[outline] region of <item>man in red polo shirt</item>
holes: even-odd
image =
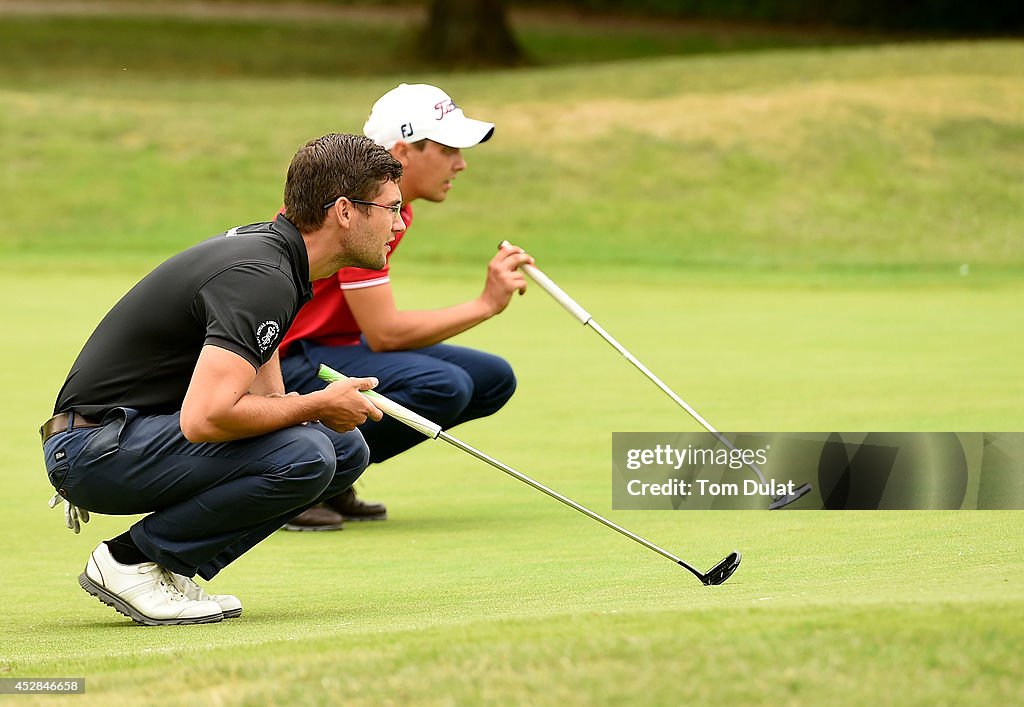
[[[444,202],[456,176],[467,167],[461,151],[490,139],[495,125],[467,117],[443,90],[426,84],[402,84],[379,98],[364,126],[364,134],[386,148],[404,165],[400,186],[404,203],[399,206],[358,202],[364,210],[389,209],[407,225],[392,244],[387,263],[382,270],[343,268],[335,276],[314,282],[314,299],[302,308],[280,347],[282,371],[287,390],[307,393],[325,387],[316,374],[320,362],[351,376],[374,376],[380,381],[375,390],[446,428],[495,413],[505,404],[515,390],[515,377],[507,361],[488,353],[441,343],[505,310],[514,292],[525,292],[526,282],[518,267],[533,260],[518,247],[503,248],[489,261],[483,293],[473,299],[446,308],[431,310],[397,310],[390,283],[391,258],[413,221],[411,201]],[[377,520],[387,518],[384,504],[363,502],[350,490],[304,512],[285,527],[292,530],[340,530],[343,520]],[[425,437],[391,418],[359,427],[369,445],[371,463],[383,462],[422,441]]]

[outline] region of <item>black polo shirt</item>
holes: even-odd
[[[129,407],[154,415],[179,411],[203,345],[213,345],[235,352],[258,369],[270,358],[300,307],[312,297],[307,253],[300,232],[282,215],[273,222],[238,227],[196,245],[167,260],[146,276],[111,309],[85,344],[57,398],[54,413],[73,411],[98,419],[115,407]]]

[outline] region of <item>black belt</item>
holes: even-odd
[[[93,428],[101,426],[101,423],[90,419],[74,412],[68,413],[60,413],[52,417],[40,427],[41,438],[44,443],[53,435],[73,429],[86,428]]]

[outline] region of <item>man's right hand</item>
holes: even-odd
[[[324,390],[317,394],[324,399],[319,414],[319,421],[326,426],[338,432],[349,432],[368,420],[379,421],[384,415],[367,397],[359,392],[375,388],[378,384],[377,378],[350,378],[329,384]]]
[[[491,316],[501,313],[508,305],[513,294],[518,291],[520,295],[525,293],[527,286],[525,275],[518,268],[525,264],[533,264],[535,260],[519,247],[510,244],[501,248],[492,258],[488,265],[488,272],[484,290],[480,298],[488,308]]]

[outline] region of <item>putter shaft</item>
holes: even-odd
[[[591,318],[586,323],[605,340],[675,402],[687,412],[710,433],[716,437],[720,442],[731,450],[736,451],[736,448],[731,441],[718,431],[691,406],[682,399],[641,362],[626,349],[595,321]],[[752,462],[746,464],[754,473],[762,484],[767,483],[764,475],[756,464]]]
[[[591,328],[678,405],[730,450],[737,451],[735,445],[716,429],[691,406],[679,396],[594,320],[592,316],[549,277],[534,265],[524,264],[521,269],[575,318],[583,324]],[[773,497],[770,509],[782,508],[812,490],[810,484],[804,484],[790,497],[785,496]],[[761,484],[767,483],[765,476],[756,464],[744,461],[745,465],[755,474]],[[508,241],[503,241],[498,248],[509,245]]]
[[[450,435],[443,431],[440,426],[382,395],[371,390],[363,391],[381,411],[432,439],[440,439],[566,505],[681,566],[694,575],[705,585],[715,585],[723,583],[738,567],[740,560],[739,552],[732,553],[705,574],[673,554],[616,524],[600,515]],[[344,380],[346,376],[321,363],[317,375],[328,383]]]
[[[704,574],[673,554],[574,501],[510,467],[454,437],[442,431],[438,437],[446,442],[530,486],[554,499],[602,524],[685,568],[703,581]]]

